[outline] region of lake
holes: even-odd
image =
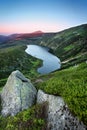
[[[43,65],[39,68],[38,67],[38,71],[37,69],[38,73],[43,74],[47,74],[54,71],[58,69],[60,69],[61,65],[60,60],[57,56],[54,55],[49,52],[49,48],[37,45],[27,45],[27,49],[25,51],[26,53],[43,61]]]

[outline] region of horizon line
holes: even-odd
[[[0,32],[0,35],[9,36],[9,35],[20,34],[32,34],[36,32],[47,33],[57,33],[71,28],[76,27],[83,25],[86,25],[87,23],[82,23],[84,24],[80,24],[78,25],[72,26],[62,29],[61,29],[57,31],[45,31],[39,30],[39,29],[35,31],[29,32],[25,31],[27,32]]]

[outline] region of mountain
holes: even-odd
[[[28,38],[41,37],[44,33],[41,31],[36,31],[32,33],[26,33],[18,34],[14,34],[7,36],[0,35],[0,43],[6,42],[12,40],[17,40],[21,39]]]
[[[44,33],[40,31],[35,31],[37,32],[29,33],[20,34],[17,38],[22,38],[20,39],[25,38],[32,38],[37,37],[41,37]]]
[[[35,33],[23,34],[17,34],[9,36],[12,37],[9,39],[12,39],[7,41],[9,42],[6,42],[2,44],[1,44],[0,48],[5,48],[7,47],[20,45],[21,46],[26,46],[28,44],[36,44],[49,47],[51,52],[55,54],[55,55],[59,57],[62,63],[62,68],[68,68],[66,67],[71,66],[82,62],[87,60],[87,29],[87,24],[83,24],[85,25],[82,25],[68,29],[65,30],[60,32],[54,33],[44,33],[40,31],[34,32]]]
[[[0,43],[4,42],[8,40],[8,36],[6,36],[0,35]]]
[[[69,108],[73,115],[77,116],[87,127],[87,24],[83,24],[85,25],[82,25],[67,29],[60,32],[53,33],[49,33],[37,32],[30,34],[19,34],[11,35],[12,39],[7,41],[0,44],[0,88],[2,91],[2,88],[6,82],[7,78],[10,74],[11,72],[15,70],[19,70],[28,78],[30,78],[37,89],[41,89],[47,93],[52,94],[50,95],[60,96],[62,97],[69,107]],[[55,72],[51,73],[47,75],[41,75],[37,73],[37,68],[42,65],[42,61],[31,56],[30,56],[24,52],[28,44],[35,44],[48,47],[51,49],[49,51],[59,57],[61,61],[61,69]],[[17,118],[18,122],[22,118],[19,118],[25,114],[25,112],[23,112],[21,116]],[[31,112],[36,109],[35,108],[35,107],[28,111]],[[32,115],[28,115],[29,119]],[[40,125],[41,125],[41,120],[39,121]],[[27,119],[26,118],[28,124],[28,117]],[[35,120],[37,118],[34,118],[34,122]],[[23,120],[22,123],[24,123]]]
[[[71,66],[82,62],[87,60],[87,24],[83,24],[85,25],[82,25],[68,29],[65,30],[52,35],[52,34],[48,36],[44,35],[41,40],[40,45],[48,46],[50,48],[54,51],[55,55],[57,55],[60,59],[62,63],[62,67],[66,68],[66,66],[67,68],[70,64]]]

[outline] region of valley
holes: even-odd
[[[12,71],[16,70],[20,70],[27,78],[29,78],[37,89],[38,90],[40,89],[49,94],[51,94],[57,96],[61,96],[68,105],[70,110],[73,114],[74,115],[79,118],[80,121],[84,121],[83,122],[87,127],[87,24],[85,24],[79,26],[68,29],[65,30],[57,33],[43,33],[39,32],[39,36],[35,34],[34,37],[29,37],[25,35],[23,35],[19,37],[6,41],[0,43],[0,91],[1,91],[6,82],[8,77]],[[48,74],[44,75],[40,75],[37,71],[38,68],[42,66],[42,61],[29,55],[24,51],[27,47],[27,45],[38,45],[51,48],[50,49],[50,53],[51,53],[55,55],[60,59],[61,63],[61,67],[60,69]],[[36,109],[34,108],[41,109],[39,108],[44,106],[33,106],[31,110],[27,111],[33,113],[34,115],[34,119],[32,115],[31,119],[32,117],[34,121],[35,115],[33,111]],[[10,118],[5,120],[6,119],[1,118],[0,120],[3,125],[3,122],[8,123],[12,122]],[[21,115],[25,114],[23,113],[18,115],[17,119],[21,119]],[[37,121],[35,125],[38,125]],[[13,120],[13,125],[15,124]],[[38,81],[38,82],[35,81],[39,80]],[[5,126],[4,129],[5,130]]]

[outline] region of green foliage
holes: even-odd
[[[80,121],[81,119],[87,126],[87,64],[85,63],[82,64],[78,66],[72,67],[68,69],[63,70],[56,72],[53,74],[52,75],[53,77],[48,80],[43,82],[44,83],[38,83],[37,86],[38,89],[42,89],[43,90],[47,93],[55,95],[62,96],[72,112],[74,114],[79,117]]]
[[[54,50],[55,55],[59,57],[61,61],[64,61],[69,60],[69,62],[71,58],[75,59],[75,60],[68,63],[63,64],[62,67],[63,68],[67,68],[78,63],[82,63],[80,62],[87,60],[87,24],[86,24],[84,25],[83,25],[75,27],[59,32],[60,33],[50,34],[45,36],[40,40],[42,40],[41,45],[45,45]],[[80,55],[80,57],[76,57],[79,55]]]
[[[0,44],[0,92],[5,83],[7,78],[11,72],[18,69],[19,70],[27,77],[33,80],[34,79],[38,77],[39,75],[37,72],[37,67],[41,65],[41,61],[40,61],[33,57],[25,53],[26,45],[29,44],[37,44],[45,46],[52,48],[53,52],[59,57],[61,61],[65,61],[62,65],[62,69],[66,68],[70,67],[70,69],[61,70],[57,72],[48,75],[40,76],[41,79],[46,80],[45,82],[41,83],[37,83],[37,87],[39,90],[39,88],[50,94],[52,94],[62,96],[72,112],[73,113],[81,119],[87,126],[87,64],[81,64],[78,68],[77,64],[87,60],[87,24],[84,25],[68,29],[58,33],[54,33],[44,34],[41,38],[33,39],[26,39],[16,40],[10,41],[7,43]],[[10,117],[6,118],[0,117],[0,130],[44,130],[44,119],[42,115],[46,115],[44,114],[40,114],[40,112],[45,113],[40,111],[42,111],[42,107],[37,108],[37,106],[27,110],[20,113],[16,116],[14,117]],[[69,66],[73,66],[75,67],[71,67]]]
[[[63,49],[66,51],[68,51],[74,48],[74,45],[70,45],[68,46],[67,46]]]
[[[0,89],[4,86],[7,80],[8,79],[1,79],[0,82]]]
[[[38,104],[32,107],[17,114],[16,116],[12,117],[10,116],[5,118],[5,117],[0,116],[0,130],[45,130],[46,126],[46,115],[47,103],[45,102],[42,104]]]
[[[26,47],[22,45],[17,45],[19,46],[15,46],[4,48],[2,49],[1,47],[0,52],[0,62],[1,60],[0,65],[0,79],[7,78],[10,74],[11,72],[18,69],[19,70],[23,73],[27,75],[29,76],[27,77],[32,77],[38,75],[36,69],[37,71],[38,65],[39,67],[41,63],[40,60],[38,60],[35,58],[29,55],[25,52],[25,49]],[[0,85],[2,84],[0,81]]]

